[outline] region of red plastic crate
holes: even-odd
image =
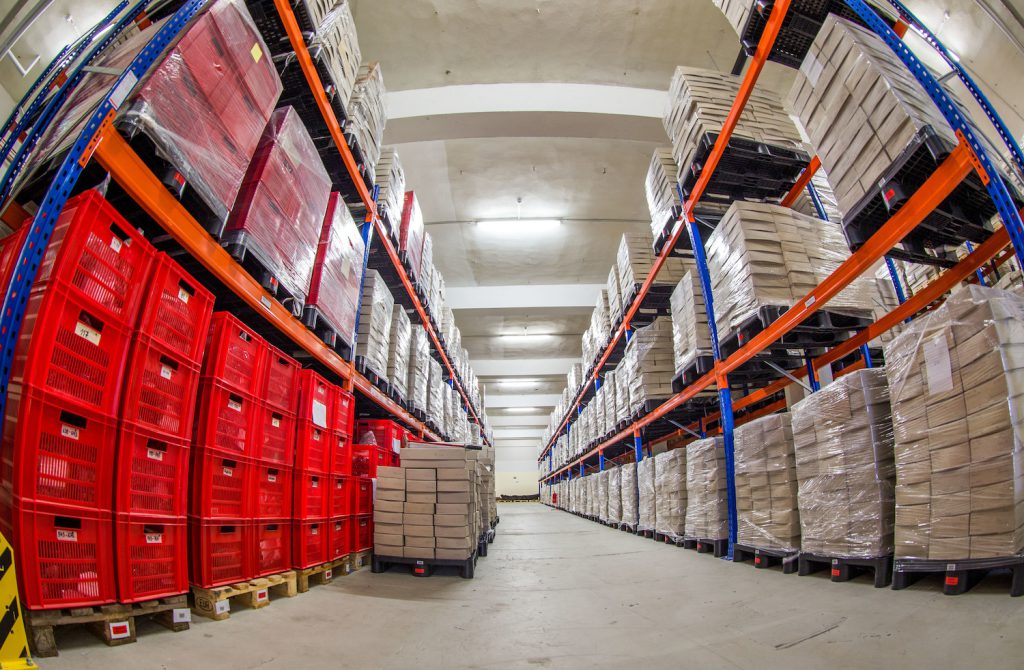
[[[208,337],[214,302],[214,296],[176,262],[164,253],[158,253],[155,259],[153,271],[147,283],[150,288],[149,296],[143,299],[136,331],[147,336],[183,360],[197,365],[201,364]]]
[[[353,496],[351,504],[351,514],[357,515],[368,514],[372,514],[373,510],[373,483],[372,479],[361,477],[356,477],[352,490]]]
[[[295,468],[303,470],[324,473],[328,473],[331,468],[332,442],[332,433],[327,429],[318,427],[309,422],[299,419],[295,451]]]
[[[193,454],[192,499],[191,514],[206,520],[221,519],[248,518],[252,517],[252,494],[254,464],[246,458],[228,455],[202,449],[195,449]]]
[[[131,335],[131,330],[119,322],[103,316],[84,300],[57,285],[44,289],[34,289],[29,297],[20,338],[16,347],[11,377],[12,382],[43,388],[62,397],[68,403],[85,406],[110,416],[115,416],[120,407],[122,381]]]
[[[255,484],[254,488],[256,497],[253,510],[255,518],[262,519],[291,518],[292,514],[293,474],[293,469],[276,464],[258,463],[255,466]]]
[[[389,420],[361,420],[356,422],[355,433],[356,441],[362,444],[375,444],[379,447],[389,449],[397,453],[403,445],[407,432],[401,425]],[[373,436],[372,442],[368,436]]]
[[[230,520],[206,521],[189,518],[190,542],[190,582],[198,587],[209,588],[244,581],[254,577],[253,559],[249,537],[252,530],[246,522],[240,519]]]
[[[303,519],[322,518],[328,516],[328,511],[331,492],[328,475],[304,471],[295,471],[293,476],[294,498],[292,511],[294,519]]]
[[[305,369],[300,372],[299,379],[299,397],[298,420],[303,421],[308,421],[321,428],[329,428],[332,415],[336,387],[328,382],[322,376],[311,370]]]
[[[322,564],[328,561],[330,542],[329,525],[327,519],[321,518],[317,519],[297,520],[293,522],[293,567],[298,569],[310,567]]]
[[[355,490],[356,480],[350,476],[334,474],[329,477],[330,496],[329,494],[329,511],[331,517],[343,516],[347,516],[353,513],[353,503],[355,496]]]
[[[258,397],[262,389],[263,381],[263,368],[267,346],[264,340],[230,313],[217,311],[213,316],[202,372],[203,376],[220,382],[228,387],[246,394]]]
[[[254,560],[255,576],[260,577],[283,572],[289,570],[292,564],[292,522],[288,519],[258,521],[253,527],[252,540],[255,546],[254,553]]]
[[[360,515],[352,518],[351,529],[351,548],[352,552],[358,552],[373,549],[373,524],[371,515]]]
[[[218,382],[204,381],[200,385],[198,399],[198,414],[194,442],[197,447],[237,456],[251,456],[255,451],[260,406],[253,398]]]
[[[294,457],[296,434],[296,422],[293,414],[286,413],[277,408],[261,404],[258,410],[260,418],[260,428],[258,440],[258,447],[255,451],[254,457],[266,462],[271,462],[291,466],[294,461]]]
[[[114,322],[131,329],[136,323],[142,298],[150,287],[146,281],[155,253],[152,245],[95,190],[88,190],[69,200],[60,215],[35,280],[36,288],[57,282],[65,287],[100,319]]]
[[[64,508],[57,505],[36,504],[29,501],[19,501],[14,508],[14,529],[4,520],[1,528],[15,549],[17,570],[21,586],[22,604],[28,609],[53,609],[96,606],[114,602],[116,598],[113,543],[113,521],[110,513]]]
[[[115,499],[114,508],[116,512],[165,517],[183,517],[187,512],[188,471],[190,450],[187,442],[174,439],[122,421],[119,428],[115,475]]]
[[[264,379],[261,395],[262,399],[269,405],[286,413],[294,415],[298,408],[299,384],[299,374],[302,368],[296,361],[268,343],[265,356]]]
[[[186,593],[188,589],[188,559],[186,517],[173,519],[128,515],[118,515],[115,525],[116,566],[118,602],[132,603]]]
[[[188,438],[192,435],[195,404],[199,381],[199,368],[197,364],[187,362],[144,335],[137,335],[132,344],[126,371],[120,418],[127,421],[180,438]]]
[[[329,560],[333,560],[345,557],[352,552],[352,519],[348,516],[334,516],[329,521],[330,545]]]
[[[352,446],[350,438],[346,435],[335,432],[330,435],[331,443],[330,466],[330,472],[334,474],[345,474],[347,475],[352,473]]]
[[[88,510],[111,510],[113,503],[113,479],[117,434],[117,421],[96,412],[65,403],[59,397],[30,388],[12,386],[9,391],[2,452],[2,484],[13,496]]]
[[[375,452],[376,445],[353,444],[352,449],[352,475],[362,477],[376,477],[376,472],[375,466],[376,462]],[[373,453],[374,458],[370,459]]]
[[[355,399],[353,394],[339,387],[335,387],[332,424],[333,430],[342,434],[351,439],[353,436],[355,409]]]

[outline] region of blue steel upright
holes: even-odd
[[[636,463],[640,463],[643,458],[643,443],[641,435],[639,430],[634,432],[633,440],[634,438],[634,455]]]

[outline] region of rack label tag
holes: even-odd
[[[145,535],[145,539],[147,544],[163,544],[163,533],[149,533]]]
[[[115,109],[118,109],[135,86],[138,80],[137,76],[133,72],[129,70],[125,74],[123,79],[118,83],[108,100]]]
[[[162,378],[169,380],[172,378],[172,370],[169,366],[163,365],[161,367],[160,374]]]

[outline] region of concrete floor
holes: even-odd
[[[903,592],[874,589],[866,578],[834,585],[821,575],[799,577],[727,562],[619,532],[537,504],[501,504],[501,523],[489,556],[479,561],[475,580],[463,580],[452,574],[419,579],[397,570],[378,576],[366,569],[291,599],[282,598],[260,611],[236,610],[227,622],[196,619],[190,631],[174,634],[151,623],[143,624],[137,644],[108,649],[85,632],[58,637],[59,659],[41,659],[42,670],[143,669],[358,668],[416,669],[487,668],[745,668],[793,670],[831,668],[987,668],[1024,668],[1024,600],[1008,597],[1008,581],[995,579],[958,598],[942,596],[938,581],[926,580]]]

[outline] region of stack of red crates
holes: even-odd
[[[376,476],[378,466],[398,466],[400,462],[399,451],[411,434],[404,428],[393,421],[381,419],[364,419],[355,423],[355,436],[359,443],[353,446],[353,473],[356,477],[356,494],[354,510],[356,517],[353,523],[352,538],[354,552],[372,549],[373,480]]]
[[[59,219],[30,295],[11,374],[2,444],[2,500],[0,506],[1,528],[15,547],[24,605],[31,610],[100,605],[116,600],[113,529],[113,486],[118,413],[127,354],[154,257],[154,249],[97,192],[89,191],[69,200]],[[12,266],[28,225],[6,241],[3,249],[5,285],[17,269]]]

